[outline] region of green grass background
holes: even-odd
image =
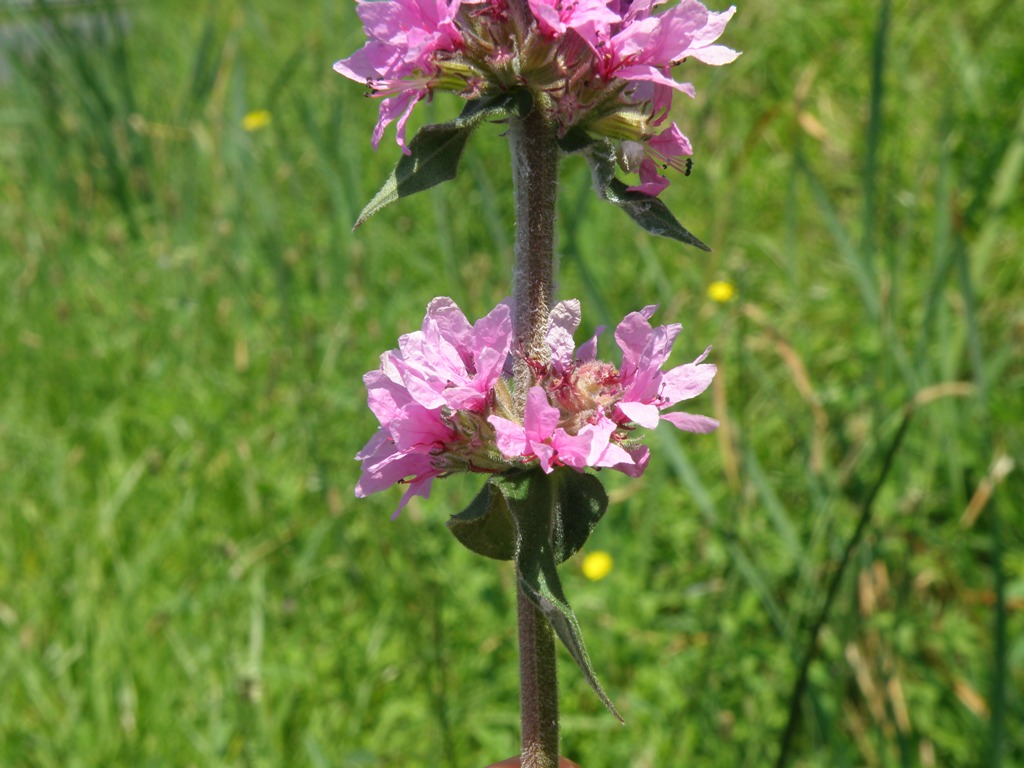
[[[507,150],[498,125],[477,132],[456,181],[388,208],[353,234],[350,224],[399,156],[390,136],[375,155],[368,146],[377,106],[329,66],[361,44],[351,2],[153,2],[95,10],[110,22],[85,35],[73,12],[2,8],[9,67],[0,96],[0,766],[378,766],[478,768],[518,751],[517,681],[513,584],[509,566],[473,557],[446,532],[443,521],[471,499],[478,481],[452,477],[391,523],[399,491],[356,501],[354,454],[375,430],[359,376],[419,320],[430,297],[449,294],[474,318],[509,293],[512,218]],[[614,503],[587,548],[610,551],[616,567],[605,581],[587,582],[574,559],[562,571],[600,677],[629,724],[618,726],[562,654],[563,751],[585,767],[768,766],[778,761],[792,696],[817,618],[824,614],[786,766],[1024,766],[1024,299],[1022,175],[1024,171],[1024,13],[1010,0],[779,3],[745,0],[723,40],[745,54],[720,70],[687,63],[676,75],[696,83],[697,100],[679,99],[675,116],[696,146],[694,175],[675,179],[663,199],[715,252],[709,255],[649,237],[591,194],[583,161],[564,162],[559,225],[562,295],[583,300],[586,331],[647,303],[660,302],[659,320],[684,322],[677,362],[714,343],[716,386],[693,407],[724,422],[713,437],[656,432],[651,467],[641,480],[604,475]],[[444,96],[418,110],[420,122],[456,115],[458,100]],[[705,297],[712,279],[733,281],[739,296],[723,305]],[[271,125],[246,133],[243,115],[267,108]]]

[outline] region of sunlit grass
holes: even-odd
[[[356,501],[354,454],[374,430],[360,378],[439,294],[449,294],[473,317],[509,293],[511,199],[501,125],[479,130],[456,181],[387,209],[353,233],[350,225],[398,157],[397,147],[368,148],[376,107],[329,67],[359,44],[350,4],[210,3],[201,12],[162,4],[127,6],[91,34],[39,26],[0,90],[0,683],[0,764],[19,766],[155,765],[482,766],[515,752],[518,726],[512,573],[461,549],[442,524],[477,491],[473,478],[451,478],[389,523],[398,492]],[[570,562],[563,577],[600,677],[629,724],[620,728],[567,663],[562,665],[563,751],[583,766],[765,766],[777,759],[793,690],[830,582],[883,469],[888,468],[814,647],[788,765],[1014,765],[1024,761],[1024,638],[1021,479],[1024,404],[1021,176],[1024,172],[1022,24],[1004,2],[879,9],[854,3],[741,5],[727,42],[746,53],[727,69],[690,72],[699,96],[676,116],[697,147],[694,174],[671,185],[665,201],[715,253],[707,255],[648,237],[590,193],[588,172],[575,157],[564,163],[559,221],[563,295],[582,299],[586,334],[649,302],[661,303],[657,320],[685,324],[680,346],[692,354],[710,342],[720,375],[701,406],[723,422],[716,436],[658,433],[644,478],[606,477],[613,505],[584,553],[605,551],[615,566],[598,581]],[[915,414],[891,463],[884,459],[910,403]],[[418,119],[448,119],[459,105],[438,98]],[[39,12],[15,20],[40,26]]]

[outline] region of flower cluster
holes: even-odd
[[[669,166],[684,171],[693,148],[676,123],[667,121],[674,91],[694,96],[693,85],[673,81],[670,69],[689,57],[714,66],[731,62],[740,54],[716,43],[736,7],[721,13],[711,12],[697,0],[685,0],[659,15],[652,12],[666,0],[359,0],[358,10],[368,41],[362,49],[335,64],[336,71],[368,86],[372,95],[383,98],[372,144],[378,146],[386,127],[395,121],[398,143],[406,153],[405,126],[415,105],[440,89],[472,99],[523,87],[542,95],[563,136],[574,127],[618,142],[619,163],[625,171],[639,173],[641,183],[631,188],[655,196],[669,183],[659,172]]]
[[[362,497],[402,482],[409,485],[395,515],[413,495],[428,496],[433,479],[459,471],[496,473],[537,464],[547,473],[562,465],[581,471],[589,467],[615,469],[636,477],[646,469],[650,453],[635,435],[637,427],[655,428],[662,419],[683,430],[702,433],[714,430],[718,423],[709,417],[665,410],[706,390],[715,375],[715,366],[704,362],[708,349],[690,363],[662,371],[681,325],[650,326],[655,305],[627,315],[617,327],[614,336],[623,356],[619,367],[597,359],[597,333],[577,349],[573,337],[581,318],[578,300],[561,301],[551,312],[547,333],[550,361],[527,360],[533,375],[521,419],[517,412],[511,376],[513,347],[510,307],[504,302],[472,326],[450,298],[437,298],[429,304],[421,330],[400,337],[399,348],[382,354],[380,369],[365,374],[369,405],[382,426],[355,458],[364,463],[356,495]]]

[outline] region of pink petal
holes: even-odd
[[[659,410],[656,405],[633,401],[622,401],[617,404],[617,408],[631,421],[639,425],[652,430],[658,426],[660,415]]]
[[[387,126],[397,118],[397,142],[405,155],[412,154],[405,142],[405,125],[415,105],[429,92],[425,89],[415,90],[410,89],[388,98],[382,100],[379,110],[379,118],[372,137],[372,146],[377,149]]]
[[[641,179],[641,184],[628,187],[627,190],[638,192],[654,197],[658,196],[670,183],[667,178],[658,173],[658,168],[656,163],[649,158],[645,158],[642,162],[639,171]]]
[[[671,323],[653,328],[650,342],[644,356],[644,361],[649,368],[653,370],[659,369],[667,360],[671,352],[675,340],[682,329],[681,324]]]
[[[551,446],[545,443],[531,442],[531,448],[538,461],[541,468],[545,473],[550,474],[555,467],[554,461],[555,457],[555,449]]]
[[[374,464],[364,463],[362,474],[355,490],[355,495],[360,498],[383,490],[410,477],[420,477],[435,473],[430,456],[422,453],[408,453],[396,451]]]
[[[621,471],[621,466],[627,466],[634,463],[632,456],[624,449],[621,446],[610,442],[601,455],[593,460],[590,465],[596,467],[603,467],[619,469]]]
[[[428,477],[418,478],[409,483],[409,487],[403,495],[398,506],[392,514],[390,519],[394,520],[397,519],[400,513],[414,496],[419,496],[423,498],[429,498],[433,479],[433,475]]]
[[[497,447],[504,457],[513,459],[522,457],[526,455],[528,445],[525,431],[522,426],[517,423],[498,416],[493,415],[488,417],[488,421],[495,429]]]
[[[365,83],[379,79],[381,75],[381,69],[387,65],[391,56],[390,50],[386,47],[374,42],[368,42],[360,49],[347,58],[334,62],[333,69],[340,74],[356,82]]]
[[[551,351],[551,362],[556,372],[561,373],[572,365],[575,345],[572,335],[562,328],[550,328],[547,334],[547,344]]]
[[[560,411],[549,404],[545,390],[539,386],[531,387],[527,397],[524,420],[524,428],[531,445],[543,442],[550,438],[560,419]]]
[[[580,363],[590,362],[596,359],[597,351],[597,338],[606,330],[604,325],[597,327],[593,336],[577,349],[575,357],[577,362]]]
[[[383,460],[389,456],[395,453],[394,443],[387,429],[382,428],[377,430],[364,447],[356,454],[354,458],[359,461],[370,460],[370,463],[375,463]]]
[[[424,332],[429,322],[437,328],[442,337],[459,349],[469,348],[471,343],[473,328],[462,311],[450,297],[437,297],[428,304],[424,322]]]
[[[736,60],[742,54],[725,46],[713,45],[690,50],[687,55],[703,63],[716,66],[728,64]]]
[[[405,138],[406,136],[406,125],[416,104],[427,95],[428,91],[425,90],[421,91],[415,91],[416,96],[408,105],[398,119],[396,123],[396,140],[404,155],[411,155],[411,151],[407,145]]]
[[[502,357],[506,356],[510,349],[512,334],[512,325],[510,305],[503,301],[473,325],[470,350],[476,358],[485,350],[491,349],[500,352]]]
[[[635,369],[648,344],[653,332],[647,317],[640,312],[631,312],[619,324],[615,330],[614,337],[623,354],[622,363],[623,371]]]
[[[580,436],[586,434],[591,437],[591,444],[590,451],[586,458],[586,466],[599,467],[614,467],[621,463],[632,464],[633,460],[627,451],[610,440],[612,435],[619,426],[613,421],[603,415],[598,422],[584,426],[579,432]]]
[[[487,394],[471,386],[455,386],[446,388],[443,393],[443,401],[451,410],[479,413],[483,411],[486,403]]]
[[[390,431],[399,450],[406,451],[442,444],[454,437],[454,431],[441,421],[440,410],[429,410],[417,404],[413,403],[402,409],[402,413],[391,422]]]
[[[640,477],[648,466],[650,455],[649,448],[645,445],[641,445],[626,449],[632,460],[632,463],[625,463],[613,466],[613,468],[631,477]]]
[[[579,325],[581,317],[580,302],[576,299],[559,302],[553,307],[549,315],[548,326],[546,341],[551,351],[551,360],[555,367],[556,371],[561,372],[570,367],[573,361],[575,348],[573,336]]]
[[[682,156],[688,156],[693,154],[691,142],[682,132],[677,123],[672,122],[669,127],[651,138],[647,143],[647,149],[648,153],[666,161]]]
[[[383,371],[370,371],[363,377],[368,393],[367,399],[369,407],[382,425],[387,426],[390,422],[410,400],[407,390],[401,383],[393,382]]]
[[[615,71],[615,76],[622,79],[632,81],[646,81],[666,86],[675,90],[682,92],[691,97],[695,97],[695,90],[692,84],[676,82],[657,67],[644,64],[638,64],[621,68]]]
[[[710,433],[719,427],[718,421],[710,417],[682,412],[672,412],[674,413],[662,414],[661,418],[671,423],[678,428],[685,431],[702,434]]]
[[[718,39],[724,32],[728,22],[732,18],[736,11],[736,7],[732,6],[724,12],[708,12],[707,23],[694,35],[692,47],[706,46]]]
[[[542,33],[550,37],[561,36],[566,30],[565,24],[562,21],[559,14],[553,4],[558,0],[529,0],[529,6],[531,11],[538,22],[538,25]]]
[[[559,461],[564,465],[578,469],[583,469],[591,465],[591,457],[594,452],[594,443],[596,435],[593,430],[587,431],[586,427],[576,435],[571,435],[561,428],[556,429],[552,439],[552,445],[557,451]],[[601,453],[601,447],[597,446],[597,455]]]
[[[672,369],[663,374],[661,394],[669,406],[684,400],[692,399],[706,390],[711,383],[717,371],[716,366],[709,364],[685,364]]]
[[[428,409],[439,409],[448,402],[440,390],[441,385],[434,376],[432,381],[427,381],[421,378],[413,376],[407,376],[407,392],[417,404]]]
[[[502,373],[508,354],[508,348],[506,343],[501,349],[485,348],[481,350],[476,361],[476,375],[474,380],[475,388],[482,393],[490,390]]]

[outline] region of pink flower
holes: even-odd
[[[334,70],[351,79],[365,83],[377,95],[385,96],[373,136],[373,147],[377,148],[387,125],[397,119],[397,140],[404,153],[409,153],[405,140],[405,125],[416,103],[429,95],[436,70],[435,57],[438,52],[455,52],[464,42],[455,21],[462,0],[358,0],[357,11],[363,23],[368,42],[356,53],[335,63]]]
[[[676,337],[681,330],[681,325],[674,324],[652,328],[649,321],[657,307],[649,306],[638,312],[631,313],[616,327],[615,338],[624,356],[619,373],[622,389],[621,399],[616,403],[616,412],[630,421],[647,428],[655,428],[662,419],[683,430],[700,433],[710,432],[717,428],[718,422],[712,418],[681,412],[661,413],[665,409],[701,394],[710,384],[716,372],[716,366],[703,363],[709,352],[708,348],[692,362],[678,366],[666,372],[660,370],[668,357]]]
[[[726,25],[735,12],[735,5],[721,13],[711,12],[697,0],[683,0],[676,6],[657,16],[650,15],[654,4],[647,0],[632,3],[625,15],[621,26],[612,37],[605,58],[606,63],[614,67],[638,67],[650,67],[656,70],[671,66],[691,56],[707,64],[718,65],[730,63],[740,54],[721,45],[712,45],[723,33]],[[677,83],[665,83],[677,88]],[[619,77],[630,78],[616,72]]]
[[[399,340],[400,359],[396,363],[411,396],[420,404],[428,408],[447,407],[454,410],[482,411],[489,393],[505,367],[512,334],[511,314],[507,303],[500,304],[472,327],[451,298],[443,297],[432,300],[420,331],[404,335]]]
[[[638,168],[641,184],[629,187],[629,191],[637,191],[653,196],[658,195],[670,182],[659,171],[659,167],[667,169],[671,167],[685,174],[689,173],[688,162],[681,158],[688,158],[693,152],[689,139],[681,132],[677,124],[673,122],[668,128],[653,137],[645,143],[623,142],[623,155],[628,158],[626,164]]]
[[[512,332],[509,306],[502,303],[472,326],[452,300],[446,297],[433,300],[428,306],[421,330],[400,337],[398,349],[383,353],[380,368],[364,375],[369,405],[381,427],[356,457],[364,466],[355,494],[361,498],[401,482],[410,485],[396,510],[396,516],[413,495],[428,497],[433,479],[456,471],[499,471],[507,466],[493,462],[493,437],[484,417],[508,358]]]

